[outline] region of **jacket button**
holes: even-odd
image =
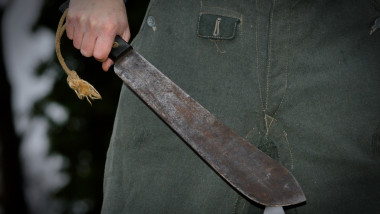
[[[150,27],[154,27],[155,25],[155,18],[153,16],[149,16],[147,19],[147,25]]]

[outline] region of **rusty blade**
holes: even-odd
[[[116,61],[114,68],[117,75],[180,136],[222,177],[230,184],[248,198],[256,202],[266,206],[284,206],[297,204],[305,201],[306,199],[303,192],[298,183],[293,176],[287,169],[245,140],[225,125],[212,114],[198,103],[139,54],[132,50]]]

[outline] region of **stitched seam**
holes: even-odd
[[[287,134],[285,130],[283,130],[283,134],[285,138],[285,140],[287,144],[289,150],[290,158],[290,169],[293,170],[294,170],[294,159],[292,149],[287,137]]]
[[[197,35],[199,36],[200,35],[199,32],[200,24],[201,14],[198,18],[197,29]]]
[[[246,205],[246,201],[243,201],[243,205],[241,210],[240,213],[242,213]]]
[[[256,28],[255,26],[256,34],[255,42],[256,44],[256,66],[257,78],[259,89],[259,93],[262,106],[262,110],[265,111],[264,104],[264,102],[262,94],[262,89],[260,81],[259,63],[259,54],[258,37],[259,20],[258,9],[258,0],[255,0],[256,14]]]
[[[241,14],[240,19],[240,20],[237,26],[237,32],[240,32],[240,34],[238,35],[243,36],[243,17]]]
[[[269,135],[269,131],[274,121],[276,121],[276,120],[275,118],[270,116],[267,114],[266,113],[264,117],[266,128],[266,135]],[[270,120],[269,125],[268,123],[268,116]]]
[[[271,66],[272,48],[272,39],[273,41],[272,33],[273,21],[274,11],[276,0],[273,0],[273,4],[270,17],[269,29],[269,33],[268,38],[269,36],[268,49],[268,57],[267,66],[266,83],[266,100],[265,109],[266,111],[268,107],[269,93],[269,75]]]
[[[253,128],[246,134],[245,139],[247,140],[250,136],[255,130],[255,127]]]
[[[278,106],[273,115],[274,116],[275,116],[281,107],[285,99],[287,91],[288,91],[288,87],[289,65],[290,52],[292,44],[291,37],[291,27],[290,20],[293,16],[293,11],[290,5],[289,8],[289,18],[287,24],[288,24],[287,28],[288,32],[288,45],[287,50],[288,48],[287,55],[285,71],[286,75],[285,80],[285,90],[282,98],[281,101]]]
[[[209,40],[214,43],[217,49],[217,53],[218,52],[222,54],[226,53],[226,51],[225,50],[221,50],[218,44],[218,42],[222,41],[221,40],[217,40],[211,39]]]
[[[240,200],[239,194],[238,196],[237,194],[237,199],[235,201],[233,208],[233,212],[231,213],[235,214],[239,213],[237,211],[237,207],[238,203]]]

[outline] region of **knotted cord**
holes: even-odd
[[[79,77],[76,71],[72,70],[69,69],[65,62],[63,57],[61,53],[61,40],[62,36],[64,33],[66,28],[64,22],[66,18],[68,9],[66,9],[61,18],[59,22],[56,34],[56,53],[59,61],[62,67],[68,76],[67,79],[68,84],[70,88],[74,90],[77,95],[79,99],[83,99],[85,97],[90,104],[92,104],[90,100],[90,99],[94,100],[95,99],[101,99],[101,95],[98,92],[91,84],[84,80]]]

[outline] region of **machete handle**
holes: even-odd
[[[130,44],[129,44],[118,35],[117,35],[114,40],[111,51],[110,50],[109,58],[110,58],[114,61],[115,61],[121,56],[126,53],[133,48],[132,47]],[[64,13],[65,10],[69,8],[69,5],[70,1],[68,0],[62,4],[59,8],[60,13]]]
[[[133,49],[131,45],[129,44],[118,35],[117,35],[114,40],[114,42],[112,48],[110,52],[109,56],[115,63],[118,58],[126,53],[132,49]]]

